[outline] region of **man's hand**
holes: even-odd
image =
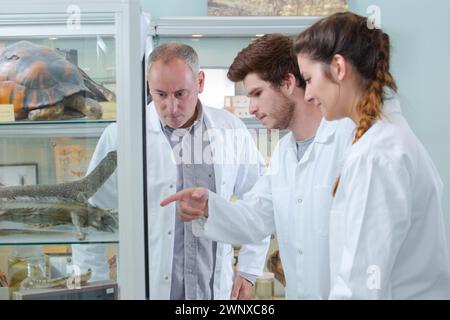
[[[175,201],[177,201],[181,221],[190,221],[198,219],[207,214],[208,210],[208,190],[204,188],[188,188],[172,195],[161,201],[160,205],[165,206]]]
[[[233,289],[231,295],[231,299],[234,300],[247,300],[251,299],[252,295],[252,287],[253,287],[252,283],[247,280],[243,277],[237,274],[234,280]]]

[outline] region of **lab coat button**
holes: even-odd
[[[170,185],[169,188],[173,188],[173,185]]]
[[[298,249],[298,254],[301,255],[303,254],[303,251],[300,249]]]
[[[165,280],[169,280],[169,276],[165,276],[164,278]]]
[[[171,235],[173,233],[170,231],[168,231],[168,235]]]
[[[301,204],[303,200],[301,199],[303,198],[298,198],[297,201],[298,204]]]

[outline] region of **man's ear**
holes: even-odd
[[[199,71],[198,76],[199,92],[200,93],[202,93],[204,89],[205,77],[205,75],[203,71]]]
[[[349,69],[347,60],[341,55],[339,54],[334,55],[334,56],[330,65],[331,71],[336,81],[343,81],[348,74]]]
[[[290,95],[292,94],[297,85],[297,81],[295,76],[293,74],[289,73],[287,77],[284,81],[282,87],[284,87],[287,93]]]

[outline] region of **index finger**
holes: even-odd
[[[164,207],[165,206],[175,201],[183,200],[184,199],[188,196],[190,195],[190,190],[183,190],[171,195],[160,202],[160,206]]]

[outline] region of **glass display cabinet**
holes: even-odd
[[[242,83],[235,84],[228,80],[226,74],[236,55],[256,38],[268,33],[279,33],[293,37],[311,25],[321,17],[312,16],[292,17],[216,17],[162,17],[152,22],[154,27],[152,33],[154,46],[168,42],[181,42],[191,46],[198,52],[200,65],[205,74],[205,88],[200,98],[203,104],[213,107],[224,108],[240,117],[252,135],[266,163],[270,163],[270,158],[276,145],[286,131],[268,130],[253,116],[248,113],[249,103]],[[273,271],[277,276],[281,274],[281,265],[279,257],[276,253],[278,249],[277,238],[273,236],[269,249],[265,271]],[[273,293],[275,298],[284,296],[284,288],[280,281],[275,279]],[[237,262],[240,246],[234,246],[235,265]],[[254,296],[258,297],[255,291]]]
[[[237,52],[261,34],[277,32],[293,36],[316,21],[317,17],[209,17],[161,18],[147,26],[138,0],[40,0],[16,0],[0,7],[0,299],[95,298],[143,299],[149,297],[148,246],[144,160],[144,111],[146,103],[145,57],[152,45],[173,41],[188,43],[199,53],[201,66],[206,74],[206,89],[201,102],[212,107],[225,108],[242,118],[252,134],[263,156],[268,160],[274,147],[284,133],[268,131],[248,114],[248,102],[242,84],[229,83],[226,72]],[[116,126],[116,147],[99,153],[97,146],[102,134]],[[98,195],[106,185],[114,189],[112,197],[99,200]],[[89,265],[96,265],[102,273],[93,273]],[[275,251],[277,247],[275,238],[268,253]]]
[[[145,299],[145,263],[143,218],[142,111],[145,105],[143,64],[145,43],[139,0],[72,1],[58,0],[18,0],[2,4],[0,11],[0,295],[1,299],[9,299],[40,290],[50,297],[49,291],[63,288],[78,290],[87,285],[110,285],[109,297],[117,282],[121,299]],[[93,156],[97,143],[104,129],[117,123],[117,146],[94,161]],[[105,265],[103,274],[93,274],[91,268],[82,264],[90,259],[75,259],[75,251],[88,257],[91,251],[102,252],[101,261],[90,262]],[[95,196],[107,180],[116,189],[116,196],[100,203],[95,201]]]

